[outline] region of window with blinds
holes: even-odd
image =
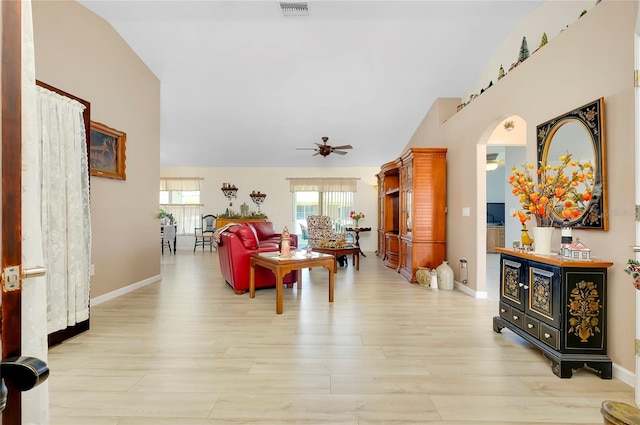
[[[302,234],[302,226],[306,226],[306,218],[310,215],[326,215],[332,218],[335,231],[341,232],[344,228],[352,225],[353,221],[349,216],[350,211],[354,209],[354,199],[357,188],[357,178],[290,178],[290,189],[293,194],[294,212],[296,226],[295,233]]]

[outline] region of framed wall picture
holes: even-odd
[[[125,165],[126,154],[125,153],[126,133],[119,131],[97,122],[91,121],[89,163],[90,175],[115,179],[126,180]]]

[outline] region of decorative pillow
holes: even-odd
[[[273,237],[276,233],[272,222],[253,222],[249,225],[254,227],[259,241],[265,240]]]
[[[234,233],[238,236],[244,247],[248,249],[257,249],[259,245],[257,237],[255,231],[251,226],[245,225],[236,225],[238,226],[233,226],[228,229],[229,232]]]

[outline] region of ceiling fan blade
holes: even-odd
[[[348,153],[348,152],[343,151],[339,151],[333,150],[332,152],[340,155],[344,155]]]
[[[344,145],[342,146],[335,146],[331,148],[333,149],[352,149],[354,148],[350,145]]]
[[[296,148],[296,150],[316,150],[316,148]]]
[[[315,153],[311,156],[316,156],[320,154],[319,150],[318,152]]]

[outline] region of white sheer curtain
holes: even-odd
[[[201,219],[201,205],[172,205],[164,204],[160,206],[167,212],[172,214],[177,224],[177,233],[180,235],[189,234],[193,234],[196,227],[201,227],[202,224]]]
[[[48,281],[48,329],[50,333],[85,320],[89,318],[89,279],[91,232],[89,209],[89,186],[85,128],[83,120],[84,106],[75,100],[67,98],[43,88],[37,86],[41,149],[41,185],[42,189],[41,210],[41,220],[43,232],[43,245]]]
[[[40,147],[37,132],[36,95],[31,5],[30,1],[22,1],[22,164],[22,184],[23,188],[22,201],[22,259],[23,267],[32,267],[43,264],[42,239],[40,217]],[[22,354],[47,361],[47,290],[45,278],[39,277],[25,280],[23,285],[22,298]],[[49,425],[49,395],[48,380],[22,395],[22,425]]]

